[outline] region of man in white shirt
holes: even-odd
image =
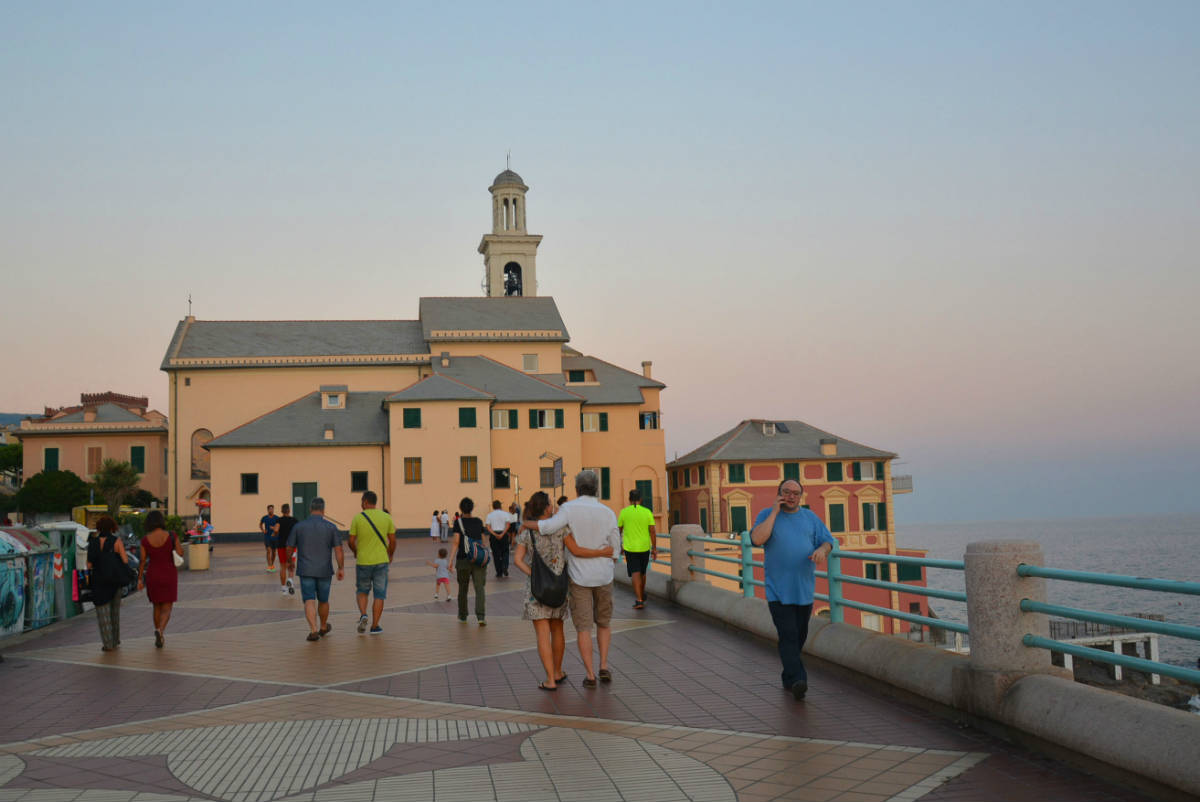
[[[508,527],[511,520],[509,513],[504,510],[499,500],[493,500],[492,509],[484,520],[485,529],[490,537],[495,574],[497,578],[507,577],[509,565],[509,540]]]
[[[614,557],[583,558],[571,556],[567,562],[570,585],[568,600],[573,623],[577,631],[579,650],[587,675],[582,685],[595,688],[598,680],[605,683],[611,682],[612,676],[608,664],[608,654],[611,641],[611,627]],[[583,470],[575,478],[577,498],[563,504],[551,518],[540,521],[524,521],[526,527],[550,535],[569,525],[571,532],[566,538],[584,549],[601,549],[610,546],[614,556],[620,553],[621,539],[615,514],[597,499],[599,481],[595,471]],[[596,639],[600,658],[599,672],[594,672],[591,631],[594,626],[597,631]]]

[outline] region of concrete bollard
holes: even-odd
[[[1045,579],[1018,577],[1017,566],[1022,563],[1039,566],[1043,564],[1042,550],[1038,542],[997,540],[968,543],[964,558],[970,649],[969,666],[959,670],[955,683],[960,704],[970,711],[991,716],[996,714],[1009,688],[1021,677],[1036,673],[1063,675],[1063,671],[1052,666],[1050,652],[1023,646],[1022,639],[1026,633],[1048,637],[1048,621],[1045,616],[1020,611],[1020,601],[1026,598],[1044,603],[1046,599]]]
[[[671,598],[674,599],[680,587],[693,579],[692,574],[688,569],[693,563],[693,558],[687,556],[687,552],[693,545],[687,540],[688,536],[704,536],[704,532],[699,525],[691,524],[677,524],[670,529],[671,543]],[[703,545],[697,544],[698,548]]]

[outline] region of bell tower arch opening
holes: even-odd
[[[510,261],[505,265],[503,270],[504,276],[504,296],[522,296],[522,272],[521,267],[516,261]]]
[[[528,234],[526,227],[526,194],[529,188],[518,174],[508,168],[494,179],[491,186],[493,227],[492,232],[483,236],[477,251],[484,256],[485,265],[484,292],[488,297],[512,297],[533,296],[537,295],[536,254],[542,235]]]

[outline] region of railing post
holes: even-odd
[[[832,549],[827,558],[827,579],[829,592],[830,620],[834,623],[844,623],[844,607],[841,603],[843,599],[842,590],[840,557],[837,549]]]
[[[741,562],[742,592],[744,597],[752,599],[755,595],[755,587],[751,581],[754,577],[753,568],[751,564],[753,558],[752,545],[749,532],[743,531],[740,536],[741,544]]]
[[[693,524],[677,524],[670,529],[671,544],[671,598],[674,598],[680,587],[693,579],[689,568],[694,560],[686,554],[691,545],[687,539],[688,535],[697,536],[705,536],[700,526]]]

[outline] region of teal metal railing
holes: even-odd
[[[1160,674],[1186,682],[1200,684],[1200,671],[1183,667],[1038,636],[1028,633],[1021,639],[1025,646],[1059,652],[1101,663],[1119,666],[1151,674]],[[1200,641],[1200,627],[1141,618],[1103,613],[1024,599],[1020,603],[1021,610],[1076,620],[1105,624],[1117,628]],[[1017,567],[1018,576],[1022,576],[1132,589],[1200,596],[1200,583],[1058,569],[1022,564]]]

